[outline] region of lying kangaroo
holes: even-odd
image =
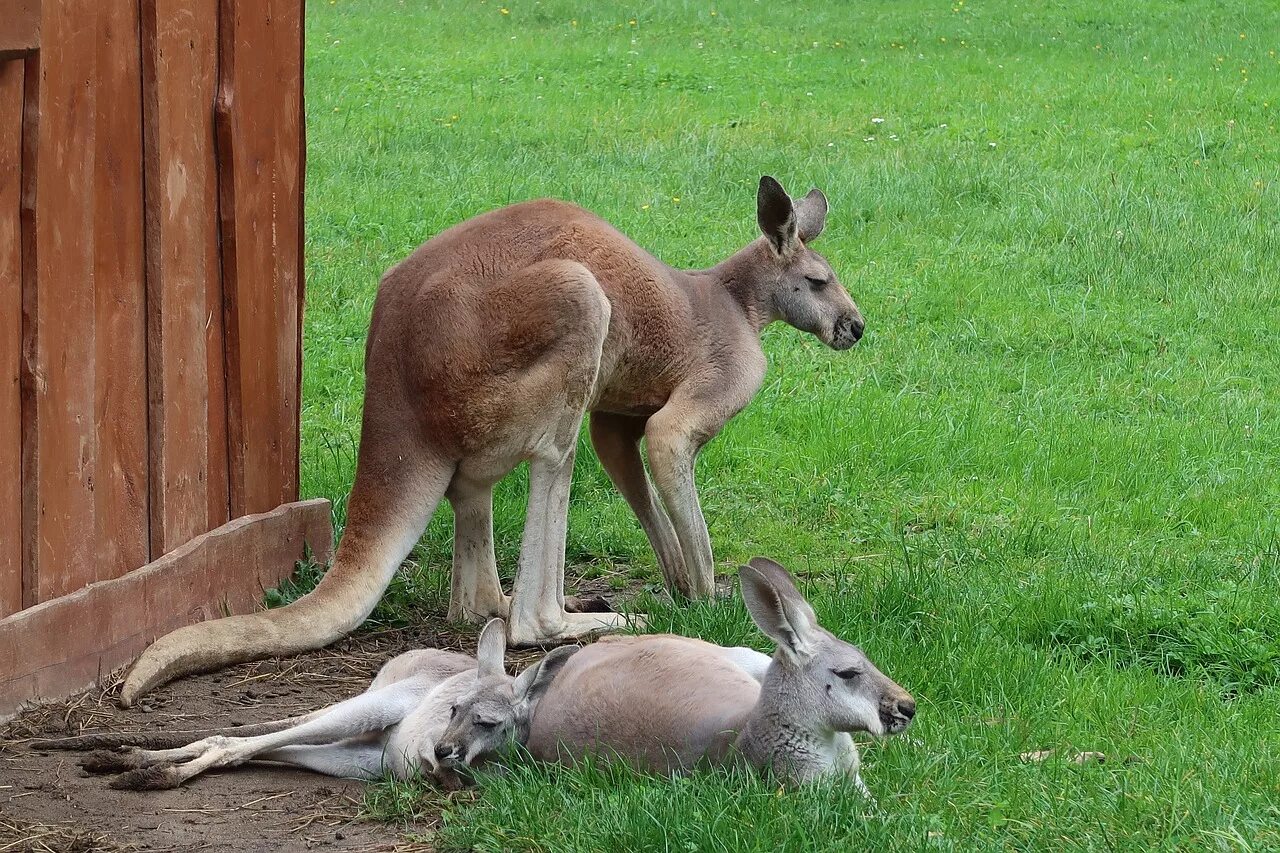
[[[708,596],[714,588],[712,550],[694,484],[694,456],[757,393],[767,366],[758,335],[776,319],[813,334],[836,350],[851,347],[863,333],[863,318],[825,259],[807,246],[824,228],[828,201],[816,188],[794,203],[775,179],[761,178],[756,213],[763,236],[710,270],[678,271],[658,261],[597,216],[571,204],[546,199],[518,204],[463,222],[428,241],[382,278],[365,351],[366,388],[361,441],[347,524],[334,564],[315,590],[287,607],[180,628],[149,647],[128,674],[120,698],[126,706],[154,687],[184,674],[321,647],[354,629],[367,617],[444,497],[455,511],[450,619],[506,617],[510,642],[524,646],[564,640],[623,624],[621,613],[567,613],[563,589],[567,504],[577,439],[585,411],[591,411],[590,435],[601,463],[636,514],[654,549],[667,586],[687,597]],[[500,588],[492,537],[493,486],[525,459],[531,464],[527,517],[511,598]],[[652,490],[638,447],[643,436],[660,503]]]
[[[778,645],[761,678],[758,653],[729,650],[697,640],[670,635],[606,638],[576,654],[566,664],[530,713],[478,681],[458,698],[453,719],[436,744],[440,762],[465,761],[477,750],[484,751],[498,732],[491,726],[479,730],[474,721],[502,719],[505,729],[527,737],[529,753],[542,760],[572,760],[588,753],[622,757],[645,769],[661,772],[688,770],[700,762],[725,763],[739,755],[755,768],[768,770],[789,781],[806,782],[834,775],[847,776],[866,794],[859,772],[860,756],[849,732],[899,733],[912,722],[916,705],[910,694],[875,668],[862,651],[819,627],[812,610],[784,568],[772,561],[757,557],[741,569],[742,592],[753,621]]]
[[[388,774],[400,780],[426,774],[445,787],[457,787],[459,760],[442,767],[438,761],[436,743],[449,722],[449,712],[461,694],[482,683],[488,691],[498,691],[527,717],[559,668],[579,647],[562,645],[513,679],[504,672],[505,628],[501,620],[492,620],[481,633],[475,658],[441,650],[416,650],[401,654],[384,665],[365,693],[303,716],[247,726],[201,732],[92,735],[39,742],[37,747],[53,749],[99,749],[81,762],[85,769],[96,773],[121,773],[110,783],[116,788],[148,790],[173,788],[210,769],[233,767],[252,761],[289,765],[337,777],[372,779]],[[488,756],[473,752],[470,761],[480,761]]]

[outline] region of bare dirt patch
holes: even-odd
[[[157,792],[116,791],[107,786],[107,777],[87,776],[78,766],[79,753],[33,750],[31,739],[86,733],[197,729],[263,721],[303,713],[361,692],[386,660],[410,648],[437,647],[473,651],[474,639],[428,624],[415,629],[364,632],[328,648],[286,659],[262,661],[188,679],[163,687],[132,710],[116,705],[120,673],[106,687],[25,711],[0,730],[0,849],[3,853],[57,851],[277,851],[311,850],[410,851],[430,849],[418,840],[431,830],[430,825],[390,825],[361,818],[363,783],[263,765],[207,774],[176,790]]]

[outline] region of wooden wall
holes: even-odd
[[[302,0],[13,0],[38,16],[38,48],[7,43],[0,28],[0,617],[127,573],[232,519],[297,499],[303,167]]]

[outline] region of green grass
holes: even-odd
[[[1280,158],[1280,6],[1239,0],[1020,2],[1014,0],[608,4],[316,0],[308,4],[308,285],[304,385],[304,492],[333,498],[340,526],[358,442],[363,341],[379,274],[426,238],[463,218],[514,201],[549,194],[586,204],[673,265],[709,266],[754,236],[754,184],[770,172],[796,195],[817,184],[831,197],[832,215],[820,245],[869,320],[866,339],[844,354],[781,326],[764,335],[772,368],[759,396],[700,457],[699,488],[720,567],[766,553],[806,575],[827,626],[859,644],[921,702],[914,736],[868,747],[865,775],[881,806],[875,812],[844,788],[780,792],[763,782],[715,773],[672,782],[610,770],[527,769],[485,782],[482,796],[448,799],[437,846],[485,849],[1229,849],[1280,849],[1280,346],[1280,222],[1275,165]],[[585,445],[576,470],[569,529],[570,574],[611,571],[657,580],[654,559],[638,526]],[[451,525],[443,508],[382,619],[402,618],[420,598],[440,607]],[[660,612],[654,627],[761,646],[739,604]],[[526,480],[517,471],[495,499],[499,562],[509,571],[518,550]],[[1106,765],[1023,764],[1021,751],[1103,750]],[[374,792],[382,815],[412,813],[420,790],[393,786]]]

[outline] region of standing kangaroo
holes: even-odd
[[[763,235],[714,268],[679,271],[660,262],[597,216],[577,206],[549,199],[517,204],[465,221],[429,240],[382,278],[366,348],[366,388],[361,441],[347,525],[334,563],[315,590],[287,607],[180,628],[151,645],[128,674],[120,698],[126,706],[159,684],[189,673],[321,647],[355,629],[370,613],[444,497],[453,505],[455,523],[449,619],[506,618],[509,642],[524,646],[566,640],[624,623],[620,613],[567,613],[563,585],[567,506],[577,438],[585,412],[591,410],[590,435],[601,463],[636,514],[654,549],[667,586],[687,597],[708,597],[714,589],[713,557],[693,478],[696,453],[757,393],[767,366],[758,335],[776,319],[814,334],[834,349],[850,348],[863,333],[863,318],[825,259],[807,246],[824,228],[828,201],[816,188],[794,203],[775,179],[760,179],[756,214]],[[511,597],[504,596],[497,571],[492,534],[492,489],[499,480],[526,459],[531,467],[527,518]],[[659,504],[638,451],[643,436]]]
[[[758,627],[778,644],[772,660],[748,649],[728,649],[699,640],[671,635],[606,638],[568,658],[534,706],[517,704],[493,686],[477,680],[457,697],[450,724],[436,740],[437,757],[442,767],[493,751],[493,740],[508,730],[540,760],[573,760],[587,754],[622,758],[654,772],[687,771],[702,762],[721,764],[740,756],[754,767],[800,783],[842,775],[867,794],[859,775],[860,755],[850,733],[894,734],[903,731],[913,720],[917,705],[909,693],[881,672],[860,649],[822,629],[788,573],[777,563],[758,556],[740,570],[742,593],[749,612]]]

